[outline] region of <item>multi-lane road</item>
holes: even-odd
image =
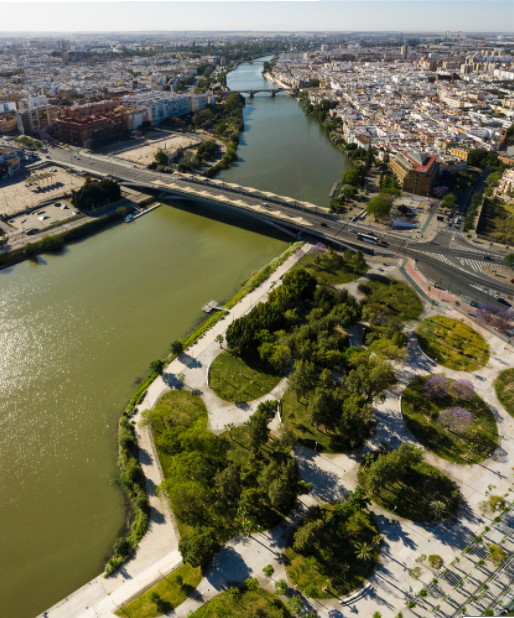
[[[495,302],[498,297],[513,303],[514,287],[507,278],[504,282],[483,273],[484,266],[504,265],[503,258],[508,252],[498,247],[490,248],[488,244],[477,241],[468,242],[462,231],[447,228],[438,232],[432,240],[419,242],[412,238],[412,231],[383,231],[366,224],[362,224],[296,207],[292,204],[264,202],[266,198],[244,194],[244,203],[259,207],[264,215],[278,210],[292,218],[300,217],[306,222],[305,231],[343,244],[350,243],[370,248],[371,245],[358,241],[357,232],[369,233],[387,242],[387,247],[383,247],[384,251],[415,259],[420,271],[443,288],[481,302]],[[138,167],[111,157],[91,157],[66,148],[49,148],[50,160],[89,171],[109,175],[120,180],[158,189],[156,182],[161,180],[159,173]],[[233,199],[239,194],[204,181],[210,197],[217,202],[228,198]],[[174,176],[162,176],[162,179],[180,186],[197,188],[202,179],[194,178],[190,181]],[[282,225],[288,226],[287,221],[276,221]]]

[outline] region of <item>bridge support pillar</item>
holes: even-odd
[[[271,90],[271,94],[270,92],[272,98],[276,97],[275,96],[275,90]]]
[[[254,98],[254,93],[253,91],[249,91],[249,98]]]

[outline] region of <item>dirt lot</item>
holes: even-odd
[[[82,186],[84,182],[83,178],[74,174],[70,174],[61,168],[57,167],[47,167],[42,170],[36,170],[32,171],[32,177],[43,176],[51,170],[55,170],[50,177],[37,179],[30,187],[31,179],[29,172],[15,176],[9,179],[0,181],[0,214],[12,215],[26,208],[32,208],[49,199],[59,200],[64,194]]]
[[[112,152],[113,156],[141,165],[145,167],[154,161],[154,154],[160,149],[164,151],[168,156],[173,156],[179,148],[185,148],[194,144],[200,143],[200,140],[188,136],[174,135],[161,140],[152,141],[140,140],[133,149],[122,152]]]

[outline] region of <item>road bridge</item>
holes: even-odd
[[[481,302],[486,302],[488,298],[487,288],[495,289],[500,297],[512,296],[512,284],[501,282],[466,266],[463,259],[476,260],[477,253],[488,252],[461,239],[461,245],[457,250],[449,245],[448,234],[440,234],[430,241],[418,242],[408,230],[402,237],[388,230],[378,230],[369,225],[343,219],[330,213],[328,209],[311,203],[215,179],[177,173],[168,175],[130,165],[112,157],[76,155],[70,150],[59,148],[50,148],[50,157],[53,162],[102,175],[109,175],[127,186],[151,189],[162,196],[167,195],[174,199],[187,199],[206,202],[212,206],[222,205],[235,211],[242,211],[275,227],[296,235],[300,233],[337,246],[378,250],[418,260],[420,268],[423,264],[431,271],[430,279],[445,281],[452,289],[461,290],[463,294],[477,298]],[[387,241],[387,247],[374,246],[358,240],[357,232],[368,233]],[[503,261],[499,255],[494,259]],[[505,252],[496,250],[500,255]]]
[[[276,87],[278,88],[262,88],[254,89],[232,90],[228,91],[231,93],[238,93],[242,94],[244,93],[248,93],[250,98],[253,98],[255,94],[260,93],[269,93],[273,97],[279,92],[286,92],[294,95],[298,94],[298,89],[294,88]]]

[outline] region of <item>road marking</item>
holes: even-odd
[[[422,252],[422,253],[439,261],[441,261],[454,267],[454,263],[450,261],[447,257],[442,254],[438,253],[423,251]]]
[[[482,285],[478,284],[470,284],[470,286],[488,294],[496,298],[500,297],[502,294],[492,289]]]
[[[487,264],[487,263],[467,258],[461,258],[459,257],[458,259],[461,264],[469,266],[476,272],[482,272],[482,270]]]

